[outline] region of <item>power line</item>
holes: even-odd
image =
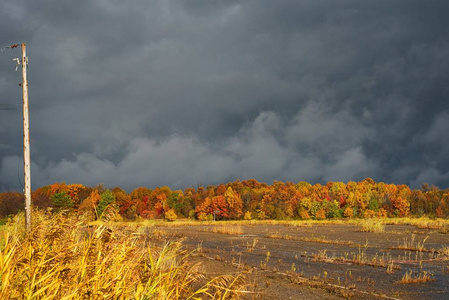
[[[10,104],[4,104],[0,103],[0,110],[17,110],[19,106],[20,105]]]
[[[21,86],[21,83],[7,82],[0,82],[0,85],[14,85]]]

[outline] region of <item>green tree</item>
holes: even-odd
[[[339,203],[335,200],[331,201],[325,201],[327,202],[326,204],[327,212],[326,214],[327,218],[341,218],[341,211],[339,205]]]
[[[97,209],[97,213],[99,218],[101,218],[105,210],[109,207],[114,207],[115,210],[115,197],[113,193],[109,190],[107,190],[101,195],[101,199],[98,204]]]
[[[65,192],[59,192],[52,195],[51,200],[53,207],[58,211],[69,209],[73,207],[74,203],[70,196],[64,191]]]
[[[369,209],[377,212],[379,210],[380,206],[379,201],[378,203],[378,199],[373,196],[371,196],[371,198],[369,202],[368,207]]]

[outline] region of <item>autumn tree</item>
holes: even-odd
[[[46,208],[52,206],[51,199],[52,194],[51,193],[51,187],[49,186],[45,186],[40,188],[39,188],[32,192],[32,204],[35,206],[39,208]]]
[[[441,199],[444,192],[438,189],[439,188],[433,185],[432,185],[428,188],[426,188],[425,197],[426,195],[426,207],[425,209],[427,214],[431,216],[435,216],[436,210],[440,204]],[[425,187],[423,183],[424,189]]]
[[[70,197],[72,200],[74,204],[74,206],[78,206],[81,202],[83,200],[80,196],[80,193],[82,196],[82,192],[85,188],[84,185],[80,184],[71,184],[66,186],[67,193]]]
[[[67,186],[65,182],[62,182],[60,183],[57,182],[50,185],[50,195],[52,196],[57,193],[61,193],[63,192],[67,193],[68,191]]]
[[[177,190],[170,193],[167,199],[167,204],[170,209],[173,209],[176,214],[182,216],[187,217],[189,213],[193,208],[192,204],[191,197],[184,197],[184,195],[182,191],[181,190]]]
[[[424,193],[420,190],[413,190],[412,193],[410,200],[410,211],[412,215],[415,215],[419,217],[423,216],[426,212],[426,197]]]
[[[5,193],[0,193],[0,217],[3,218],[7,216],[15,214],[24,209],[24,198],[23,194],[16,192],[3,192]]]
[[[224,195],[225,202],[226,202],[229,213],[229,218],[232,219],[237,219],[241,218],[243,214],[242,210],[243,208],[243,204],[241,199],[239,195],[235,193],[231,187],[228,187]]]
[[[222,183],[219,185],[218,185],[215,191],[215,194],[218,195],[224,195],[224,193],[225,193],[227,189],[225,185]]]
[[[91,218],[98,219],[97,208],[98,203],[101,201],[101,196],[98,191],[99,190],[93,190],[89,196],[82,202],[78,209],[81,212],[88,213],[93,217]]]
[[[126,201],[130,200],[130,196],[124,190],[119,187],[115,187],[111,189],[111,191],[113,194],[115,198],[116,203],[120,208]]]
[[[211,219],[215,213],[218,219],[308,219],[367,217],[403,217],[410,214],[419,216],[423,215],[445,217],[449,216],[449,191],[440,189],[432,185],[424,184],[420,190],[411,190],[408,186],[382,183],[368,178],[358,182],[329,182],[323,185],[319,183],[312,185],[306,182],[299,182],[295,184],[291,182],[274,181],[271,185],[260,183],[253,179],[242,181],[238,180],[224,184],[185,188],[185,191],[172,191],[168,186],[158,187],[153,190],[144,187],[140,187],[127,194],[122,188],[116,187],[109,191],[101,184],[92,188],[77,184],[56,183],[36,189],[32,195],[33,205],[40,208],[53,207],[57,210],[74,208],[80,211],[90,211],[95,217],[113,202],[117,205],[122,216],[128,219],[134,219],[138,217],[174,219],[180,217]],[[23,207],[23,201],[15,205],[19,196],[9,193],[0,193],[0,215],[12,213]]]
[[[201,205],[197,206],[196,210],[197,218],[200,220],[212,220],[215,213],[216,219],[220,220],[225,219],[229,219],[230,215],[229,214],[229,208],[224,196],[218,195],[220,196],[215,196],[211,198],[207,196]]]
[[[121,215],[129,219],[135,219],[138,215],[147,217],[149,213],[153,209],[153,205],[150,199],[151,193],[152,195],[152,190],[148,188],[144,187],[140,187],[133,190],[129,195],[130,199],[126,201],[121,205],[120,210]]]
[[[139,187],[135,189],[129,195],[131,199],[138,199],[142,201],[142,199],[146,196],[150,197],[149,196],[151,195],[152,191],[151,189],[144,187]]]
[[[164,218],[169,221],[173,221],[177,219],[177,215],[175,211],[173,210],[175,209],[169,209],[166,213],[165,211]]]
[[[393,216],[398,217],[403,217],[408,215],[410,210],[410,204],[409,200],[411,195],[411,191],[408,186],[404,185],[399,185],[401,186],[396,187],[396,193],[392,193],[390,196],[390,200],[391,206],[390,211]]]
[[[169,205],[168,204],[168,199],[171,193],[172,193],[171,189],[167,186],[163,186],[161,187],[157,187],[151,194],[151,206],[153,206],[156,213],[156,216],[163,216],[164,213],[170,209]]]
[[[138,216],[138,207],[141,202],[137,199],[126,199],[119,207],[119,212],[121,216],[129,220],[135,220]]]

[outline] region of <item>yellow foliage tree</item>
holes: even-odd
[[[228,187],[224,195],[225,200],[228,206],[229,218],[233,219],[237,219],[241,217],[243,214],[242,210],[243,208],[243,203],[241,197],[233,191],[231,187]]]

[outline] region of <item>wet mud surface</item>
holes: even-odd
[[[196,250],[194,260],[202,262],[204,273],[211,275],[244,273],[251,285],[245,298],[252,299],[336,299],[340,298],[389,299],[449,299],[449,234],[444,234],[434,230],[405,225],[387,225],[382,233],[361,232],[356,225],[326,225],[296,226],[263,224],[247,225],[227,225],[219,222],[215,225],[179,226],[160,228],[167,236],[182,238],[186,249]],[[401,283],[406,273],[409,273],[409,283]]]

